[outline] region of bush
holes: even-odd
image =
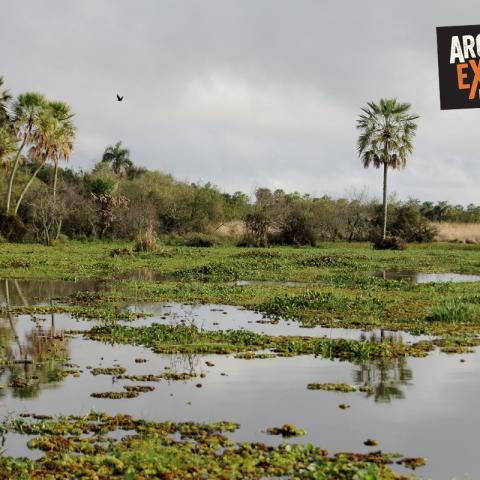
[[[408,242],[432,242],[437,232],[435,227],[431,225],[428,220],[421,216],[419,209],[415,205],[408,203],[397,208],[394,222],[390,225],[389,230],[393,236],[398,236],[404,239]]]
[[[246,215],[244,220],[245,224],[245,237],[239,242],[238,246],[257,246],[255,247],[265,246],[267,242],[267,232],[271,222],[267,214],[262,211],[256,211]]]
[[[7,241],[16,242],[23,242],[28,233],[28,230],[21,219],[16,215],[10,215],[0,214],[0,233]]]
[[[135,240],[135,245],[134,250],[138,252],[148,252],[146,251],[152,252],[157,251],[158,247],[157,243],[158,239],[154,229],[151,227],[136,235]]]
[[[193,233],[186,236],[185,239],[185,245],[191,247],[212,247],[218,244],[217,239],[209,235],[204,234],[200,233]]]
[[[279,234],[272,238],[272,243],[276,241],[282,244],[289,245],[315,245],[315,234],[311,219],[307,211],[303,210],[297,206],[296,208],[292,208],[283,220]]]
[[[407,245],[405,241],[402,238],[394,236],[389,236],[384,239],[380,237],[374,240],[373,245],[374,249],[379,250],[405,250]]]

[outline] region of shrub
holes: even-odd
[[[394,236],[389,236],[384,239],[380,237],[374,240],[373,245],[374,249],[379,250],[405,250],[407,245],[405,241],[402,238]]]
[[[134,250],[138,252],[145,252],[149,251],[152,252],[157,251],[158,247],[157,243],[158,239],[156,234],[153,228],[150,227],[136,235],[135,240],[135,245]]]
[[[315,245],[315,234],[311,219],[307,211],[303,210],[297,206],[297,207],[290,210],[283,220],[279,234],[275,236],[275,240],[282,244],[289,245]]]
[[[0,233],[7,241],[18,242],[22,242],[28,234],[28,230],[21,219],[16,215],[10,215],[0,214]]]
[[[244,219],[245,225],[245,237],[239,242],[238,246],[265,246],[267,242],[267,232],[271,222],[267,214],[261,211],[248,213]]]
[[[186,236],[185,239],[185,245],[191,247],[212,247],[218,244],[218,242],[216,238],[212,236],[200,233],[193,233]]]

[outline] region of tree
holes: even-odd
[[[44,96],[35,92],[30,92],[19,95],[13,106],[13,124],[18,137],[21,138],[20,145],[15,156],[9,178],[6,199],[6,210],[7,216],[10,212],[10,208],[13,186],[15,177],[20,161],[22,152],[25,146],[29,144],[38,125],[39,120],[46,105],[46,101]]]
[[[102,157],[102,162],[110,164],[112,169],[116,174],[121,175],[125,175],[129,169],[133,167],[133,163],[130,159],[130,153],[129,149],[122,147],[122,142],[120,141],[113,146],[108,146],[105,150]]]
[[[9,105],[12,98],[8,90],[0,90],[0,162],[4,162],[9,159],[11,154],[17,150],[17,140],[9,113]],[[4,81],[2,76],[0,76],[0,89],[3,85]]]
[[[54,203],[56,197],[58,166],[59,161],[63,160],[67,161],[73,152],[75,137],[75,127],[72,121],[73,114],[72,114],[69,106],[63,102],[54,101],[47,104],[37,120],[37,124],[31,139],[32,147],[30,148],[29,155],[36,164],[36,168],[28,181],[25,185],[17,201],[14,212],[17,213],[25,194],[40,171],[48,161],[53,162],[54,166],[53,195]]]
[[[387,178],[388,168],[401,169],[406,167],[408,155],[413,152],[412,141],[416,131],[418,115],[410,113],[410,104],[397,102],[397,99],[381,99],[379,103],[369,102],[366,108],[362,108],[362,113],[357,121],[357,128],[361,131],[358,141],[358,152],[366,169],[372,164],[375,168],[383,167],[384,171],[383,184],[383,239],[386,239],[387,225]]]

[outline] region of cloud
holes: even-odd
[[[453,5],[446,0],[406,1],[400,2],[337,0],[299,0],[295,3],[285,0],[195,0],[180,2],[173,0],[115,0],[71,2],[60,0],[3,0],[0,21],[1,73],[14,93],[35,89],[69,102],[76,113],[79,140],[71,164],[86,169],[99,159],[104,147],[121,139],[131,150],[135,163],[166,171],[181,179],[212,181],[227,191],[242,190],[248,192],[259,186],[338,196],[365,185],[372,194],[381,194],[381,172],[363,169],[357,156],[355,121],[361,105],[384,96],[395,96],[412,103],[415,111],[421,115],[414,153],[405,172],[392,172],[390,186],[403,198],[413,197],[467,203],[480,201],[476,180],[480,173],[476,144],[478,111],[439,111],[435,25],[468,24],[476,5],[472,0]],[[115,101],[116,92],[126,96],[121,105]]]

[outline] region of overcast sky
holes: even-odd
[[[414,152],[406,171],[391,174],[390,188],[402,199],[445,200],[455,203],[480,203],[479,110],[440,111],[439,102],[435,26],[480,23],[479,1],[452,2],[445,0],[360,1],[356,0],[80,0],[2,0],[0,18],[0,73],[13,93],[35,90],[70,103],[76,115],[78,140],[71,164],[77,168],[89,168],[100,158],[105,146],[120,140],[130,148],[134,163],[167,172],[182,180],[214,182],[224,191],[242,190],[250,194],[258,186],[337,196],[366,187],[371,195],[381,195],[381,171],[363,168],[357,154],[355,122],[361,106],[385,96],[412,103],[414,111],[421,116]],[[126,97],[121,104],[114,99],[117,92]]]

